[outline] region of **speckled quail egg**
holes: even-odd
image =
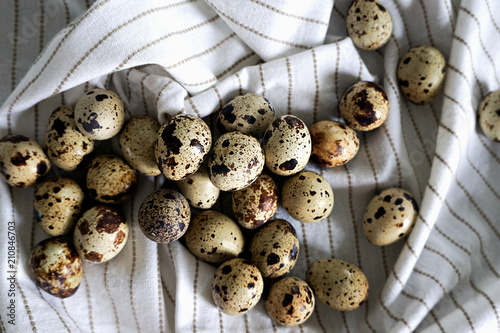
[[[399,63],[397,73],[399,87],[406,98],[417,105],[422,105],[431,102],[439,93],[444,84],[446,64],[445,59],[439,50],[429,45],[425,45],[413,48],[406,54],[402,57]]]
[[[409,234],[416,220],[418,213],[418,206],[412,195],[408,192],[399,188],[390,188],[383,191],[372,199],[368,205],[364,214],[363,227],[364,234],[371,243],[382,246],[393,243]]]
[[[278,175],[286,176],[295,174],[303,169],[306,165],[309,159],[311,152],[311,139],[309,131],[307,127],[303,121],[297,117],[289,115],[285,115],[275,119],[267,128],[263,140],[263,145],[265,153],[266,165],[272,172]]]
[[[259,301],[263,291],[264,283],[260,272],[257,267],[247,260],[236,258],[227,261],[220,265],[215,274],[212,284],[212,295],[214,302],[219,308],[224,313],[232,316],[241,315],[252,309]]]
[[[348,125],[355,130],[362,131],[369,131],[379,127],[383,124],[387,117],[389,112],[389,100],[383,88],[372,82],[361,81],[351,86],[344,92],[339,105],[340,113]]]
[[[209,153],[212,142],[211,132],[207,124],[201,119],[192,115],[181,114],[171,118],[163,124],[158,132],[155,150],[155,154],[158,166],[161,171],[166,178],[175,181],[180,180],[197,171],[208,153]]]
[[[119,157],[112,155],[102,155],[94,158],[88,167],[86,179],[86,185],[89,193],[92,198],[100,202],[114,204],[124,202],[132,197],[137,187],[137,178],[134,170]]]
[[[54,296],[61,298],[65,298],[74,295],[81,283],[83,271],[81,260],[73,246],[66,240],[60,237],[54,237],[42,241],[36,245],[33,249],[29,260],[30,270],[37,284],[45,291]]]
[[[124,247],[128,237],[129,229],[125,219],[121,213],[114,208],[102,205],[98,205],[93,207],[86,211],[78,221],[75,228],[73,238],[76,249],[81,258],[90,262],[99,263],[108,261],[117,256]]]
[[[253,136],[238,132],[230,132],[222,135],[215,143],[209,158],[208,163],[209,177],[213,184],[222,191],[236,191],[245,188],[254,182],[261,173],[263,169],[265,161],[263,151],[258,141]]]
[[[329,183],[323,176],[311,171],[303,171],[298,174],[288,179],[285,183],[282,189],[282,197],[283,205],[287,211],[293,218],[306,223],[316,223],[326,218],[332,211],[334,204],[334,193]]]
[[[184,235],[188,228],[191,218],[191,214],[188,202],[179,192],[171,189],[160,189],[149,195],[142,203],[138,215],[138,219],[140,227],[145,236],[158,243],[169,243],[178,239]]]
[[[41,146],[34,140],[21,135],[8,135],[0,139],[0,173],[5,181],[12,186],[20,188],[24,188],[34,186],[39,179],[48,173],[51,167],[51,163],[45,154]]]
[[[149,116],[133,116],[128,120],[120,134],[119,142],[122,154],[131,167],[135,169],[145,176],[156,176],[161,173],[156,162],[155,153],[155,145],[160,125],[157,120]]]
[[[185,179],[181,180],[176,183],[179,189],[192,207],[203,209],[210,209],[216,202],[219,197],[220,190],[212,184],[209,177],[207,168],[205,163],[200,166],[200,167],[194,174],[188,175]]]
[[[393,30],[393,26],[391,16],[385,7],[378,0],[354,0],[351,5],[347,13],[346,20],[346,25],[347,31],[353,42],[357,47],[366,50],[374,50],[379,48],[386,44],[390,38]]]
[[[245,241],[243,234],[236,223],[231,219],[225,215],[215,211],[207,210],[193,217],[191,224],[186,233],[184,239],[189,250],[197,257],[205,261],[212,263],[220,263],[239,256],[243,252]]]
[[[337,259],[321,259],[313,263],[309,268],[306,274],[307,281],[313,290],[316,298],[332,308],[341,311],[350,311],[355,309],[362,305],[368,296],[369,285],[365,274],[357,267],[349,262]]]
[[[313,312],[315,304],[315,299],[312,290],[306,282],[296,277],[286,277],[273,284],[269,292],[265,306],[268,313],[271,318],[280,324],[286,326],[294,326],[302,324],[310,317]]]
[[[342,165],[350,161],[357,154],[359,147],[359,140],[356,132],[344,124],[335,121],[325,120],[313,124],[309,129],[312,141],[312,145],[311,160],[320,165],[326,167],[334,167]]]
[[[255,229],[267,222],[276,212],[278,205],[278,188],[274,180],[269,175],[261,174],[253,184],[239,191],[232,192],[232,209],[238,223],[243,227],[249,229]]]
[[[85,93],[77,102],[75,108],[75,121],[78,128],[81,132],[89,138],[95,140],[105,140],[111,138],[120,132],[125,120],[125,113],[123,101],[117,94],[109,90],[101,89],[95,89]]]
[[[50,236],[58,236],[66,234],[74,225],[81,209],[84,198],[84,193],[78,184],[70,178],[66,177],[60,178],[54,177],[40,184],[35,193],[34,207],[34,211],[38,226]]]
[[[47,154],[54,165],[64,170],[71,171],[76,169],[86,155],[92,152],[94,148],[94,142],[78,130],[74,118],[74,113],[73,109],[67,106],[62,106],[54,110],[49,118],[46,131],[45,140],[45,145],[47,149]]]
[[[263,226],[252,238],[250,245],[251,260],[257,266],[261,272],[263,277],[276,278],[284,275],[290,272],[296,264],[299,253],[299,241],[297,237],[296,232],[292,225],[287,221],[280,219],[276,219]]]
[[[485,135],[491,139],[496,141],[500,141],[500,89],[488,93],[485,97],[480,104],[479,109],[479,123]]]
[[[253,136],[257,136],[265,130],[273,120],[275,116],[275,110],[268,99],[260,95],[253,93],[249,93],[243,96],[237,96],[223,107],[219,113],[217,123],[218,121],[219,128],[222,124],[222,128],[229,132],[236,131],[242,132]]]

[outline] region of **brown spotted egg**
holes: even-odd
[[[130,199],[133,195],[137,187],[137,179],[134,170],[119,157],[112,155],[102,155],[94,158],[91,162],[87,169],[86,184],[89,193],[92,198],[100,202],[114,204],[123,202]]]
[[[145,236],[157,243],[169,243],[178,239],[186,232],[190,223],[191,214],[188,202],[179,192],[171,189],[160,189],[149,195],[142,203],[138,215],[138,219],[140,227]]]
[[[93,207],[86,211],[78,221],[75,228],[73,238],[76,249],[80,257],[85,260],[96,263],[100,263],[108,261],[118,255],[125,245],[128,237],[129,229],[125,219],[121,213],[114,208],[102,205],[98,205]]]
[[[30,270],[36,282],[43,290],[52,295],[61,298],[66,298],[75,294],[81,283],[83,271],[81,260],[73,246],[66,240],[60,237],[54,237],[42,241],[36,245],[33,249],[29,260]]]
[[[302,170],[306,165],[309,159],[311,152],[311,139],[309,131],[307,127],[303,121],[297,117],[289,115],[285,115],[275,119],[267,129],[264,135],[263,141],[263,145],[265,153],[266,165],[273,173],[283,176],[293,175]]]
[[[274,119],[275,115],[275,110],[270,101],[261,95],[253,93],[249,93],[243,96],[237,96],[222,108],[218,116],[217,124],[228,132],[237,131],[251,135],[256,137],[262,133]]]
[[[67,177],[58,178],[54,177],[40,184],[35,193],[34,207],[34,211],[38,226],[50,236],[59,236],[68,233],[74,225],[80,212],[84,198],[84,194],[78,183]]]
[[[418,206],[412,195],[408,192],[399,188],[390,188],[383,191],[372,199],[368,205],[365,212],[363,222],[363,231],[368,240],[372,243],[379,246],[388,245],[408,235],[412,228],[416,220],[418,213]]]
[[[225,215],[211,210],[207,210],[199,214],[193,218],[184,238],[188,249],[197,257],[205,261],[212,263],[220,263],[230,259],[238,257],[243,251],[245,242],[243,234],[236,223],[231,219]]]
[[[389,100],[383,88],[372,82],[361,81],[351,86],[344,92],[339,105],[340,113],[348,125],[355,130],[362,131],[369,131],[379,127],[383,124],[387,117],[389,112]]]
[[[64,170],[69,171],[75,170],[82,161],[85,156],[93,151],[94,147],[94,142],[78,130],[74,118],[74,113],[73,109],[67,106],[63,106],[54,110],[49,118],[46,131],[45,140],[45,145],[47,149],[47,154],[54,165]]]
[[[128,120],[120,134],[119,143],[121,151],[125,159],[131,167],[135,169],[145,176],[156,176],[161,173],[156,162],[155,153],[155,144],[160,125],[157,120],[149,116],[133,116]]]
[[[479,123],[482,129],[486,136],[490,138],[491,140],[500,141],[500,89],[488,93],[482,101],[479,106]]]
[[[167,179],[177,181],[183,179],[197,171],[200,166],[209,152],[212,142],[211,132],[207,124],[201,119],[192,115],[180,114],[170,119],[162,125],[157,135],[155,150],[156,161],[160,170]]]
[[[95,140],[105,140],[111,138],[120,132],[125,120],[125,113],[123,101],[117,94],[109,90],[101,89],[95,89],[85,93],[77,102],[75,108],[75,121],[78,128],[81,132],[89,138]]]
[[[446,60],[438,49],[428,45],[425,45],[413,48],[406,54],[402,57],[399,63],[397,73],[399,87],[406,98],[417,105],[422,105],[431,102],[439,93],[444,84],[446,64]]]
[[[261,173],[263,169],[265,161],[263,152],[258,140],[249,135],[238,132],[230,132],[222,135],[215,143],[209,158],[208,163],[209,177],[213,184],[222,191],[236,191],[245,188],[254,182]]]
[[[247,260],[236,258],[227,261],[220,265],[215,274],[212,284],[212,295],[214,302],[223,313],[230,315],[235,316],[244,314],[253,308],[260,300],[263,290],[264,284],[262,276],[257,267]]]
[[[243,227],[249,229],[255,229],[267,222],[276,212],[278,205],[278,188],[274,180],[269,175],[261,174],[253,184],[239,191],[232,192],[232,209],[238,223]]]
[[[369,285],[365,274],[357,267],[349,262],[337,259],[321,259],[313,263],[309,268],[306,274],[307,281],[313,290],[316,298],[332,308],[341,311],[350,311],[355,309],[362,305],[368,296]]]
[[[179,189],[192,207],[203,209],[210,209],[216,202],[219,197],[220,191],[218,188],[213,185],[209,178],[208,171],[205,163],[200,166],[200,167],[195,173],[188,176],[184,179],[179,181],[176,183]]]
[[[320,165],[329,168],[343,165],[353,159],[359,148],[359,140],[356,132],[344,124],[335,121],[325,120],[316,123],[311,126],[309,130],[311,135],[312,143],[312,147],[311,160]]]
[[[296,264],[299,253],[299,241],[297,237],[296,232],[292,225],[287,221],[280,219],[276,219],[260,228],[258,232],[252,238],[250,245],[251,260],[257,266],[261,272],[263,277],[276,278],[284,275],[290,272]]]
[[[375,50],[386,44],[390,38],[393,30],[393,26],[391,16],[385,7],[378,0],[354,0],[349,8],[346,18],[346,25],[347,31],[353,42],[357,47],[366,50]]]
[[[34,186],[39,179],[48,173],[51,167],[51,163],[45,154],[42,148],[37,141],[21,135],[8,135],[0,139],[0,173],[3,178],[9,185],[20,188],[24,188]]]
[[[282,197],[283,205],[287,211],[293,218],[306,223],[315,223],[324,219],[330,215],[334,205],[334,193],[329,183],[323,176],[311,171],[303,171],[298,174],[288,179],[285,183],[282,189]]]
[[[306,282],[296,277],[286,277],[273,284],[269,292],[265,305],[267,312],[271,318],[280,324],[286,326],[294,326],[302,324],[310,317],[313,312],[315,304],[315,299],[312,290]]]

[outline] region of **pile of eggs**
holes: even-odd
[[[317,260],[310,265],[304,280],[290,275],[300,254],[300,246],[294,226],[284,219],[272,219],[280,202],[291,217],[303,223],[317,223],[330,216],[334,206],[334,192],[327,180],[319,174],[304,169],[310,160],[321,167],[331,168],[343,165],[355,157],[360,144],[356,131],[371,131],[381,126],[389,115],[389,101],[383,88],[372,82],[360,81],[347,88],[338,104],[344,123],[331,120],[319,121],[308,128],[302,120],[292,115],[277,117],[270,101],[255,92],[235,97],[218,112],[217,124],[223,134],[213,142],[212,131],[202,119],[185,113],[174,116],[161,125],[150,116],[133,116],[125,123],[124,103],[116,93],[102,89],[89,90],[79,100],[74,108],[63,106],[54,110],[48,121],[45,139],[45,150],[34,140],[21,135],[9,135],[0,139],[0,174],[12,187],[23,188],[37,185],[34,201],[34,211],[39,227],[51,237],[36,244],[30,258],[31,271],[37,284],[48,293],[62,298],[74,295],[82,279],[82,260],[94,263],[107,262],[119,254],[127,242],[129,228],[117,205],[132,198],[138,185],[137,172],[145,176],[163,176],[175,185],[155,191],[147,196],[138,210],[139,225],[145,237],[157,243],[169,243],[180,239],[195,257],[218,266],[212,284],[212,295],[215,304],[227,315],[241,315],[252,309],[260,300],[266,283],[271,283],[265,307],[271,318],[282,325],[299,325],[311,316],[317,299],[335,310],[348,311],[358,308],[367,299],[369,286],[367,278],[359,268],[346,261],[330,258]],[[418,206],[411,194],[401,188],[389,188],[376,195],[367,206],[362,223],[364,235],[373,245],[384,246],[395,242],[409,235],[418,213]],[[404,97],[416,104],[430,103],[436,96],[444,83],[445,59],[438,50],[429,45],[412,49],[401,58],[397,71],[399,85]],[[379,1],[354,0],[346,17],[347,30],[355,46],[367,50],[378,49],[388,42],[392,33],[391,16]],[[500,98],[500,90],[488,95],[480,106],[480,125],[490,138],[499,141],[500,115],[496,116]],[[118,135],[123,157],[112,155],[92,156],[95,140],[109,140]],[[230,192],[234,219],[213,209],[222,191]],[[85,178],[81,184],[67,176],[44,179],[53,166],[68,172],[84,171]]]

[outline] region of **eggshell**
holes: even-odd
[[[209,177],[213,184],[222,191],[236,191],[245,188],[254,182],[261,173],[263,169],[265,161],[263,151],[258,141],[253,137],[243,133],[237,132],[230,132],[222,135],[215,143],[209,158],[208,163]]]
[[[486,136],[492,140],[496,141],[500,141],[500,89],[488,93],[482,101],[479,106],[479,123],[481,128]]]
[[[171,189],[160,189],[149,195],[143,202],[139,210],[138,217],[140,227],[145,236],[158,243],[169,243],[180,238],[187,230],[190,223],[191,214],[188,202],[179,192]]]
[[[114,208],[102,205],[98,205],[93,207],[86,211],[78,221],[75,228],[73,238],[76,249],[80,257],[88,262],[101,263],[111,260],[121,252],[125,245],[128,237],[129,229],[125,219],[121,213]]]
[[[210,210],[206,210],[194,217],[193,218],[184,238],[188,249],[197,257],[205,261],[212,263],[221,263],[225,261],[239,256],[243,251],[245,242],[243,234],[236,223],[228,217],[223,214]]]
[[[95,89],[85,93],[77,102],[75,108],[75,119],[78,129],[89,138],[95,140],[106,140],[118,134],[124,124],[125,118],[124,104],[120,97],[115,93],[109,90],[101,89]]]
[[[261,272],[263,277],[276,278],[284,275],[290,272],[296,264],[299,253],[299,241],[295,229],[288,221],[277,219],[263,226],[252,238],[250,245],[251,260],[257,266]]]
[[[67,106],[63,106],[55,109],[52,113],[47,124],[45,139],[45,145],[47,149],[47,155],[55,166],[67,171],[72,171],[76,169],[86,155],[92,152],[94,148],[94,141],[83,134],[77,128],[74,117],[74,112],[72,108]]]
[[[203,209],[210,209],[216,202],[219,197],[220,190],[212,184],[209,177],[207,168],[205,164],[202,164],[198,170],[194,174],[188,175],[185,179],[181,180],[176,183],[179,189],[192,207]]]
[[[428,45],[423,45],[418,47],[413,48],[401,58],[398,67],[397,74],[399,86],[404,96],[409,100],[417,105],[421,105],[429,103],[438,95],[442,88],[445,80],[446,60],[438,49]]]
[[[239,191],[232,192],[232,209],[238,223],[243,227],[249,229],[255,229],[266,223],[276,212],[278,205],[278,188],[271,176],[263,174],[259,176],[255,182],[249,186]]]
[[[82,266],[82,262],[73,246],[67,240],[58,237],[43,240],[33,248],[29,261],[30,271],[34,278],[37,285],[41,287],[43,290],[52,295],[61,298],[66,298],[72,296],[79,288],[82,278],[83,271]]]
[[[373,244],[382,246],[391,244],[408,235],[412,228],[418,215],[418,206],[415,200],[409,192],[399,188],[390,188],[383,191],[372,199],[368,205],[365,212],[363,222],[363,231],[368,240]]]
[[[210,130],[207,124],[199,118],[191,115],[181,114],[170,119],[162,125],[157,135],[157,139],[155,147],[155,154],[158,167],[166,178],[175,181],[181,180],[196,172],[209,152],[212,142],[212,138]]]
[[[130,166],[146,176],[156,176],[161,173],[156,162],[155,153],[155,146],[158,132],[160,128],[160,125],[157,120],[149,116],[133,116],[128,120],[120,134],[119,144],[122,153],[125,159]]]
[[[24,136],[15,134],[13,135],[8,135],[0,139],[0,175],[9,185],[20,188],[24,188],[34,186],[38,180],[49,172],[51,164],[40,145],[34,140]]]
[[[84,193],[78,184],[70,178],[66,177],[59,178],[53,177],[40,184],[35,193],[34,208],[34,212],[38,226],[50,236],[59,236],[68,233],[74,225],[80,212],[85,197]]]
[[[263,145],[265,153],[266,165],[272,172],[278,175],[286,176],[295,174],[303,169],[306,165],[309,159],[311,152],[311,139],[309,131],[307,127],[303,121],[295,116],[287,115],[275,119],[272,123],[266,130],[263,140]]]
[[[315,223],[324,219],[330,215],[334,205],[334,194],[330,185],[326,179],[317,173],[310,171],[303,171],[298,174],[288,179],[283,186],[282,191],[282,197],[283,205],[287,211],[293,218],[306,223]]]
[[[368,296],[369,285],[366,276],[360,269],[349,262],[337,259],[321,259],[313,263],[309,268],[306,275],[308,283],[314,291],[315,297],[331,308],[341,311],[350,311],[355,309],[362,305]]]
[[[253,308],[259,301],[263,291],[264,282],[260,273],[257,267],[247,260],[236,258],[227,261],[220,265],[215,274],[212,284],[212,295],[214,302],[223,313],[230,315],[235,316],[244,314]]]

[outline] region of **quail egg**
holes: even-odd
[[[491,139],[496,141],[500,141],[500,89],[498,89],[489,93],[481,102],[479,108],[479,123],[485,135]]]
[[[193,174],[189,175],[184,179],[177,182],[177,186],[192,207],[203,209],[210,209],[216,202],[219,196],[220,190],[212,184],[209,177],[207,168],[205,163],[200,166],[200,168]]]

